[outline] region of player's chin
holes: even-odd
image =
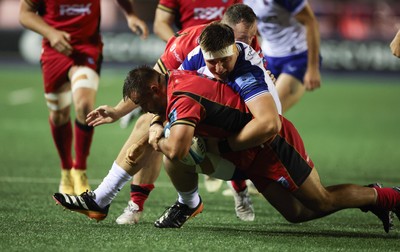
[[[223,73],[225,74],[215,74],[214,77],[219,81],[224,81],[226,79],[227,75],[228,74]]]

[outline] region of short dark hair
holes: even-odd
[[[150,90],[150,84],[149,86],[150,81],[156,78],[157,78],[158,73],[151,67],[147,65],[143,65],[135,68],[128,72],[128,73],[124,81],[123,90],[123,99],[125,100],[130,99],[131,92],[135,92],[139,94],[140,96],[149,92]]]
[[[257,19],[257,17],[252,8],[247,5],[240,3],[239,3],[231,5],[224,14],[223,18],[223,22],[231,26],[233,26],[239,23],[243,22],[246,26],[250,26],[256,23]]]
[[[218,51],[231,45],[235,43],[234,31],[229,25],[223,24],[219,22],[208,24],[202,32],[199,38],[199,43],[202,49],[206,51],[213,52]]]

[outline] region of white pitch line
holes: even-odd
[[[34,99],[34,89],[32,88],[26,88],[24,89],[16,90],[11,92],[8,96],[9,104],[14,106],[28,103],[32,102]]]

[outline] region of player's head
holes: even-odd
[[[238,55],[237,48],[235,43],[235,39],[233,30],[228,25],[220,23],[210,23],[202,32],[199,38],[199,44],[201,48],[207,67],[216,78],[221,80],[225,80],[230,72],[232,71],[236,62]]]
[[[136,104],[142,107],[144,112],[149,112],[157,114],[161,114],[165,113],[167,100],[166,93],[166,87],[165,78],[151,67],[145,65],[137,67],[130,71],[128,73],[124,82],[123,91],[123,96],[124,100],[130,99]]]
[[[244,4],[238,3],[239,4],[234,4],[229,7],[224,14],[223,18],[221,22],[226,24],[230,26],[234,31],[235,39],[245,43],[251,45],[253,41],[257,34],[257,17],[252,8]]]

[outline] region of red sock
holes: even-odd
[[[86,125],[82,124],[77,121],[75,121],[74,134],[75,132],[75,142],[74,146],[75,150],[75,159],[74,168],[77,169],[86,170],[87,166],[86,162],[89,155],[92,139],[94,132],[94,128],[91,126]]]
[[[246,182],[245,180],[232,180],[231,182],[232,186],[237,193],[244,191],[247,187]]]
[[[55,126],[53,122],[52,122],[49,117],[49,122],[54,143],[55,143],[59,156],[61,160],[61,165],[63,169],[71,169],[73,165],[71,150],[72,144],[72,128],[71,123],[69,120],[66,124],[59,126]]]
[[[131,191],[130,196],[131,194],[131,200],[139,206],[139,211],[143,211],[145,201],[146,201],[150,193],[154,188],[154,184],[143,184],[137,185],[131,184]]]
[[[400,193],[394,189],[392,188],[383,188],[373,187],[376,189],[377,193],[377,198],[376,205],[387,210],[392,210],[397,207],[400,203]]]

